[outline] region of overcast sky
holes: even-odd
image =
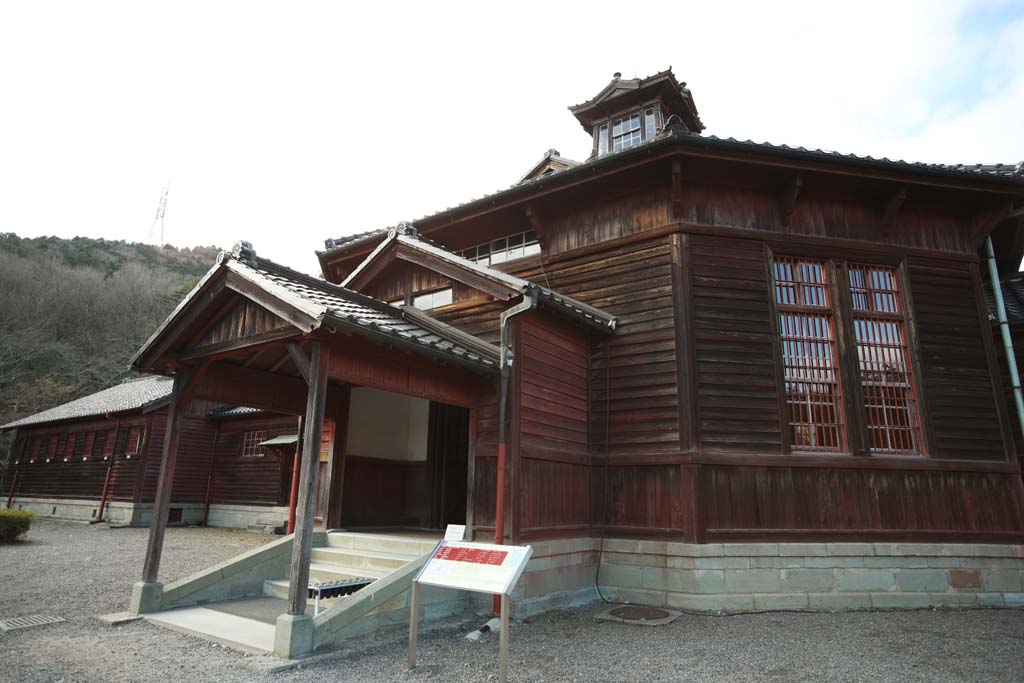
[[[179,246],[252,241],[258,253],[309,272],[317,271],[313,250],[323,248],[323,240],[426,215],[512,184],[551,147],[579,160],[589,153],[590,140],[565,107],[591,98],[620,70],[625,77],[650,75],[669,66],[691,89],[708,134],[931,162],[1016,162],[1024,159],[1024,2],[887,2],[611,3],[515,2],[498,11],[482,3],[212,2],[32,2],[0,4],[0,232],[147,241],[163,185],[170,181],[164,240]]]

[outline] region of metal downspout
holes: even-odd
[[[1024,434],[1024,396],[1022,392],[1021,382],[1005,307],[991,237],[987,237],[985,241],[985,252],[988,269],[996,306],[998,320],[1013,391],[1018,420],[1018,426]]]
[[[524,294],[522,302],[502,312],[500,319],[500,359],[499,430],[497,450],[495,528],[495,544],[504,544],[506,473],[507,468],[506,421],[508,388],[511,365],[514,361],[510,349],[510,341],[508,331],[509,321],[515,316],[533,309],[537,307],[537,292],[532,288]],[[494,612],[500,611],[500,596],[494,595]]]

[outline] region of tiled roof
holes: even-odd
[[[492,203],[499,198],[527,192],[536,185],[564,180],[591,172],[597,167],[613,164],[618,160],[646,154],[656,148],[677,144],[686,147],[707,147],[744,153],[759,152],[794,158],[837,162],[892,171],[905,171],[938,174],[948,177],[982,177],[1005,182],[1019,183],[1024,189],[1024,161],[1013,164],[938,164],[879,158],[804,147],[719,137],[686,132],[680,125],[677,129],[666,124],[665,130],[657,137],[633,147],[586,160],[553,176],[533,178],[416,219],[413,226],[477,204]]]
[[[325,251],[320,253],[331,253],[344,251],[364,243],[370,242],[386,235],[388,229],[375,229],[337,238],[329,238],[325,240]]]
[[[158,376],[148,376],[141,378],[127,381],[121,384],[72,401],[4,425],[0,429],[6,430],[19,427],[67,421],[138,409],[168,399],[171,394],[173,386],[173,378]]]
[[[306,305],[306,311],[324,323],[344,326],[358,333],[406,346],[425,353],[442,356],[460,363],[488,370],[497,368],[497,348],[492,354],[485,354],[459,343],[460,332],[442,323],[428,329],[411,319],[399,308],[338,285],[303,274],[264,258],[254,257],[250,263],[223,255],[231,269],[242,274],[250,273],[257,285],[262,281],[285,291]]]
[[[1006,309],[1007,319],[1010,324],[1017,324],[1024,323],[1024,272],[1003,279],[1001,283],[1004,305]],[[984,294],[989,314],[989,320],[995,323],[998,319],[994,294],[990,283],[986,283]]]

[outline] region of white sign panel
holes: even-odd
[[[461,541],[464,539],[466,526],[462,525],[448,524],[446,530],[444,540],[449,541]]]
[[[509,594],[523,571],[532,553],[532,547],[498,545],[445,540],[440,543],[416,580],[422,584],[494,594]]]

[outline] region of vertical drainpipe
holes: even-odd
[[[1022,392],[1021,382],[1005,307],[991,237],[986,237],[985,248],[986,259],[997,311],[997,316],[1012,386],[1018,420],[1018,426],[1024,433],[1024,396]]]
[[[496,484],[495,539],[495,544],[503,545],[505,537],[505,501],[507,461],[507,438],[506,421],[508,389],[511,365],[515,361],[510,350],[511,341],[509,337],[508,328],[509,321],[515,316],[535,308],[537,304],[537,291],[532,287],[524,292],[523,301],[500,314],[500,383],[499,406],[499,431],[497,449]],[[500,595],[494,595],[494,613],[500,612]]]
[[[208,517],[213,491],[214,476],[215,460],[221,425],[221,421],[219,419],[216,423],[209,463],[207,487],[206,488],[202,518],[202,526],[208,526]]]

